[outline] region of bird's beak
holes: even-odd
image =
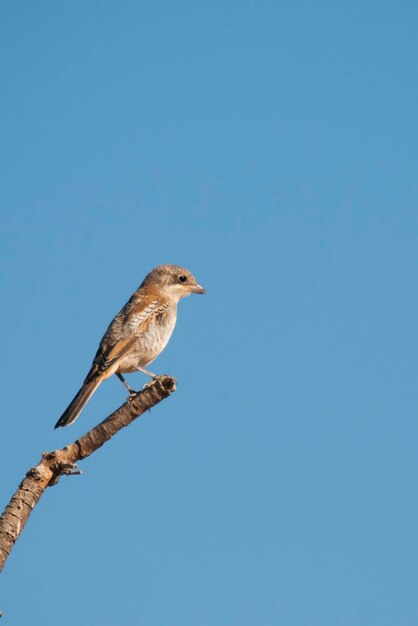
[[[193,293],[201,294],[205,294],[206,292],[206,290],[200,285],[196,283],[195,285],[190,286],[190,291]]]

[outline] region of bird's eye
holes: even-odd
[[[188,278],[184,275],[179,275],[178,277],[178,281],[182,284],[186,283],[187,279]]]

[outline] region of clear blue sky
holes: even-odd
[[[122,403],[127,395],[116,378],[103,384],[72,428],[54,432],[53,425],[82,382],[105,328],[151,268],[161,263],[183,264],[193,272],[209,293],[180,302],[178,326],[168,347],[153,368],[177,376],[179,391],[82,464],[83,476],[66,479],[45,494],[15,548],[1,577],[0,602],[5,626],[39,626],[51,617],[63,626],[396,626],[418,623],[418,407],[417,374],[418,165],[417,4],[410,2],[191,2],[77,1],[3,2],[0,10],[1,118],[1,234],[2,327],[1,509],[40,453],[74,440]],[[146,380],[139,373],[128,380],[138,389]]]

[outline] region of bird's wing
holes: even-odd
[[[168,303],[164,303],[159,300],[153,300],[144,297],[140,298],[131,299],[114,319],[109,326],[101,342],[98,350],[93,361],[92,367],[85,380],[87,380],[96,375],[104,373],[118,361],[128,354],[138,342],[141,336],[156,319],[167,311],[168,307]]]

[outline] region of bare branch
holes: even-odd
[[[146,389],[133,395],[121,407],[95,427],[77,440],[61,449],[43,453],[41,461],[34,467],[29,470],[0,517],[0,573],[31,513],[47,487],[56,485],[61,475],[81,474],[76,463],[90,455],[115,435],[118,431],[127,426],[138,417],[174,392],[176,388],[176,380],[169,376],[162,376],[148,384]]]

